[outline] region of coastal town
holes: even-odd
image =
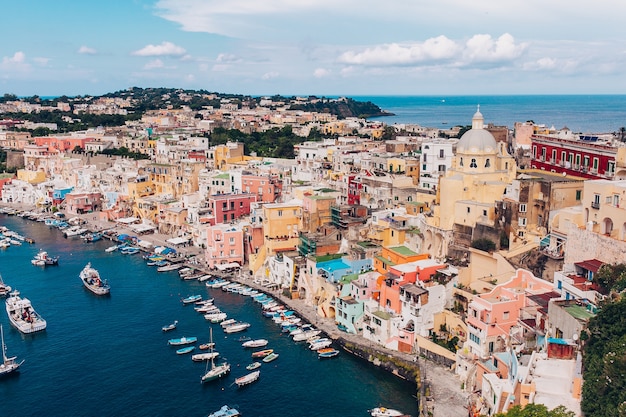
[[[422,369],[417,381],[423,415],[494,415],[536,403],[551,410],[560,407],[576,416],[584,415],[585,346],[594,342],[589,326],[624,288],[615,276],[626,258],[626,148],[623,133],[584,134],[521,121],[510,127],[490,125],[488,107],[467,115],[468,127],[452,126],[445,130],[415,125],[388,125],[361,117],[302,110],[308,99],[262,100],[250,107],[241,100],[204,93],[214,106],[152,109],[123,125],[57,133],[54,123],[6,119],[0,121],[0,146],[6,154],[5,173],[0,174],[0,203],[7,212],[18,209],[49,218],[82,219],[96,232],[115,231],[135,235],[137,246],[146,251],[165,245],[187,255],[186,262],[219,275],[229,275],[276,295],[351,350],[368,360],[368,352],[379,351]],[[295,158],[265,157],[249,151],[243,141],[211,142],[216,129],[255,133],[288,128],[303,140],[292,147]],[[73,123],[86,114],[126,115],[134,98],[100,97],[80,105],[59,101],[55,108],[74,112]],[[0,112],[30,114],[56,110],[17,100],[1,103]],[[190,93],[177,92],[178,101],[192,101]],[[124,148],[130,154],[118,156],[104,151]],[[320,140],[308,140],[312,132],[322,132]],[[47,135],[34,135],[34,130],[44,128]]]

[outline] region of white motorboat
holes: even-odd
[[[4,282],[1,275],[0,276],[0,296],[4,296],[3,297],[7,295],[11,292],[12,288],[8,285],[4,283]]]
[[[232,324],[225,327],[224,328],[224,332],[229,334],[243,331],[250,327],[250,323],[243,322],[239,322],[239,323]]]
[[[6,300],[6,308],[9,319],[12,325],[22,333],[27,334],[45,330],[47,323],[34,309],[30,301],[26,298],[21,298],[19,291],[15,290],[11,292]]]
[[[49,255],[45,250],[40,250],[34,257],[31,261],[32,264],[36,266],[58,265],[59,258],[58,256],[54,257]]]
[[[214,359],[218,357],[219,356],[219,352],[212,351],[210,352],[200,353],[192,355],[192,360],[196,362],[206,361]]]
[[[79,276],[85,287],[93,293],[97,295],[106,295],[110,293],[110,286],[106,280],[102,280],[99,273],[96,269],[91,266],[89,261],[80,273]]]
[[[247,348],[252,348],[263,347],[267,345],[269,340],[265,339],[256,339],[254,340],[250,340],[243,343],[242,342],[242,347]]]
[[[370,410],[367,411],[369,411],[371,416],[374,417],[396,417],[405,416],[402,412],[397,410],[384,407],[377,407]]]

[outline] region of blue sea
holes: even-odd
[[[226,404],[238,407],[244,417],[368,416],[367,410],[380,405],[396,408],[412,415],[417,415],[414,386],[344,352],[334,359],[318,360],[316,354],[282,334],[276,324],[261,315],[260,305],[248,297],[208,288],[203,283],[180,280],[177,272],[159,273],[139,256],[104,252],[111,242],[85,243],[75,238],[64,238],[61,232],[37,222],[0,214],[0,224],[35,240],[35,244],[9,247],[0,251],[0,272],[5,282],[31,300],[35,309],[48,321],[47,330],[33,335],[23,335],[11,326],[4,310],[0,313],[8,354],[25,360],[20,373],[0,379],[0,416],[205,416]],[[250,322],[251,326],[246,332],[226,335],[219,325],[213,325],[213,338],[218,352],[232,364],[231,374],[224,379],[201,384],[200,379],[205,370],[204,363],[194,363],[188,355],[175,355],[175,348],[166,345],[169,337],[198,336],[199,343],[208,342],[211,324],[189,306],[183,306],[180,299],[192,294],[215,298],[215,304],[233,318]],[[250,351],[242,348],[239,337],[268,338],[270,347],[281,355],[276,361],[262,365],[260,380],[248,386],[239,388],[233,385],[234,379],[247,373],[245,366],[252,362]],[[88,261],[111,283],[111,297],[97,297],[84,288],[77,276]],[[44,268],[31,265],[30,260],[41,248],[60,257],[59,265]],[[161,326],[179,320],[178,329],[163,334]]]
[[[565,127],[577,133],[614,133],[626,126],[626,95],[526,95],[503,96],[492,95],[488,96],[351,96],[356,101],[370,101],[386,111],[391,112],[394,116],[371,118],[390,124],[416,124],[426,127],[445,128],[471,125],[471,120],[479,105],[486,123],[513,128],[515,122],[532,121],[537,124],[558,129]]]

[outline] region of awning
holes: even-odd
[[[152,247],[153,245],[153,243],[145,240],[140,240],[137,244],[142,247],[148,249]]]
[[[190,242],[188,238],[175,237],[177,238],[170,238],[165,241],[174,245],[178,245]]]
[[[128,217],[126,218],[121,218],[116,220],[117,223],[128,224],[132,224],[138,221],[139,219],[135,217]]]
[[[155,226],[150,225],[145,223],[141,223],[139,224],[133,224],[129,226],[130,229],[137,233],[144,233],[150,231],[155,230]]]
[[[216,264],[215,266],[218,270],[223,271],[233,268],[240,268],[240,267],[239,263],[235,262],[230,262],[232,263],[220,264]]]
[[[596,273],[599,269],[604,263],[603,262],[596,259],[590,259],[592,260],[587,260],[580,262],[576,262],[575,265],[580,267],[591,272]]]

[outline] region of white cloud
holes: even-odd
[[[82,46],[80,47],[77,52],[80,54],[94,55],[98,53],[97,52],[96,49],[88,47],[89,46]]]
[[[264,74],[263,74],[261,78],[264,80],[268,80],[276,78],[280,75],[279,74],[278,72],[268,72]]]
[[[2,61],[3,65],[20,64],[26,63],[25,62],[26,57],[24,53],[20,51],[18,51],[11,57],[3,57]]]
[[[133,55],[142,56],[181,56],[187,53],[185,49],[170,42],[165,41],[158,45],[154,45],[150,44],[139,50],[133,52]]]
[[[494,62],[509,61],[521,56],[527,48],[528,44],[524,43],[516,45],[512,35],[505,33],[495,40],[489,34],[479,34],[475,35],[467,41],[465,45],[464,56],[467,60],[473,63],[480,62]]]
[[[331,71],[327,69],[323,68],[318,68],[314,70],[313,75],[316,78],[322,78],[327,77],[331,75]]]
[[[242,61],[242,60],[235,55],[233,54],[223,53],[219,53],[216,59],[216,62],[222,64],[227,64],[238,63]]]
[[[156,59],[149,62],[144,65],[144,69],[148,70],[151,69],[163,68],[165,66],[164,65],[163,61],[159,59]]]
[[[447,60],[458,54],[460,48],[455,42],[443,36],[429,39],[422,43],[404,44],[406,45],[395,43],[377,46],[368,48],[361,52],[348,51],[342,54],[337,60],[341,63],[356,65],[381,66],[396,65],[411,65],[423,63]]]

